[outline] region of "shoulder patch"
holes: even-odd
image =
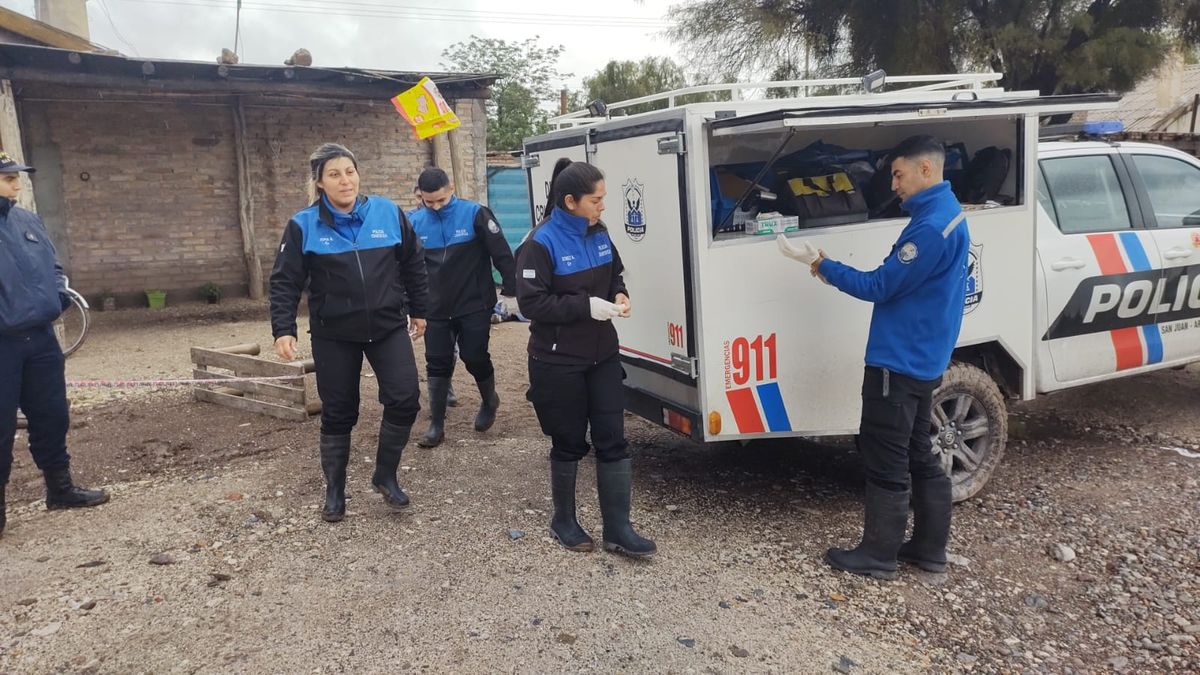
[[[909,241],[903,244],[898,251],[897,256],[900,262],[906,264],[910,263],[918,257],[918,248],[914,242]]]
[[[494,220],[489,219],[488,224],[488,230],[493,234],[497,234],[500,232],[500,228],[497,222]]]

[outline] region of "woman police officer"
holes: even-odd
[[[640,558],[655,553],[655,543],[638,535],[630,525],[631,465],[623,429],[623,375],[613,318],[630,316],[630,302],[622,279],[623,265],[601,219],[605,194],[604,176],[594,165],[560,158],[553,171],[548,217],[531,232],[517,253],[517,295],[522,314],[531,320],[528,363],[530,386],[527,396],[534,406],[542,430],[551,440],[551,482],[554,510],[550,533],[564,548],[582,552],[594,550],[594,542],[576,521],[575,492],[578,461],[588,453],[587,435],[589,424],[597,459],[597,485],[603,521],[604,549]]]
[[[287,223],[270,279],[270,312],[276,352],[283,360],[295,359],[297,343],[296,313],[302,290],[308,285],[311,337],[318,392],[322,400],[320,459],[326,482],[326,497],[322,517],[329,522],[341,521],[345,513],[345,485],[352,429],[358,420],[360,373],[364,354],[373,367],[384,411],[379,433],[377,458],[372,484],[391,508],[407,507],[409,499],[397,482],[396,473],[419,407],[418,378],[411,340],[420,338],[425,328],[427,284],[422,247],[402,209],[385,197],[360,195],[358,166],[353,154],[341,145],[326,142],[310,156],[309,206],[295,214]]]

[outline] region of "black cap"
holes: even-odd
[[[37,171],[32,167],[19,163],[4,152],[0,150],[0,173],[13,173],[23,171],[31,173]]]

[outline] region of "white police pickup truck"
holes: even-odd
[[[534,219],[544,211],[550,172],[559,156],[590,161],[605,172],[609,206],[605,220],[623,260],[634,315],[617,323],[626,375],[626,409],[701,442],[855,434],[859,423],[861,370],[871,307],[817,282],[778,253],[770,227],[778,227],[861,269],[873,269],[887,254],[907,220],[895,212],[879,211],[738,229],[718,209],[718,197],[743,198],[769,180],[772,167],[806,147],[889,148],[908,135],[925,132],[972,150],[996,149],[1009,158],[1009,168],[994,189],[1001,197],[965,201],[972,241],[962,334],[936,398],[931,434],[952,478],[956,501],[980,492],[999,461],[1007,441],[1006,401],[1200,360],[1200,161],[1174,150],[1152,145],[1095,140],[1041,141],[1043,116],[1113,107],[1114,98],[1043,96],[988,87],[998,74],[888,78],[892,90],[867,91],[785,99],[741,100],[737,92],[763,84],[731,85],[732,102],[673,105],[686,90],[662,94],[667,109],[623,117],[611,115],[618,106],[646,103],[653,96],[557,119],[562,128],[524,143]],[[860,80],[773,83],[773,87],[853,87]]]

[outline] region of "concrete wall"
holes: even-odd
[[[199,287],[211,280],[234,294],[245,293],[247,280],[238,221],[238,197],[232,100],[218,97],[148,98],[113,92],[39,85],[19,87],[17,94],[27,146],[39,171],[34,177],[39,205],[44,198],[52,211],[44,213],[68,264],[73,286],[92,299],[111,292],[124,304],[143,302],[144,289],[167,289],[168,301],[199,298]],[[347,103],[258,97],[244,100],[257,249],[267,277],[285,224],[294,212],[304,207],[309,153],[322,142],[345,143],[358,156],[364,193],[385,195],[407,208],[415,206],[411,192],[420,171],[431,162],[431,143],[418,140],[388,101]],[[471,192],[486,194],[483,152],[486,130],[482,106],[465,99],[455,105],[464,125],[459,130]]]

